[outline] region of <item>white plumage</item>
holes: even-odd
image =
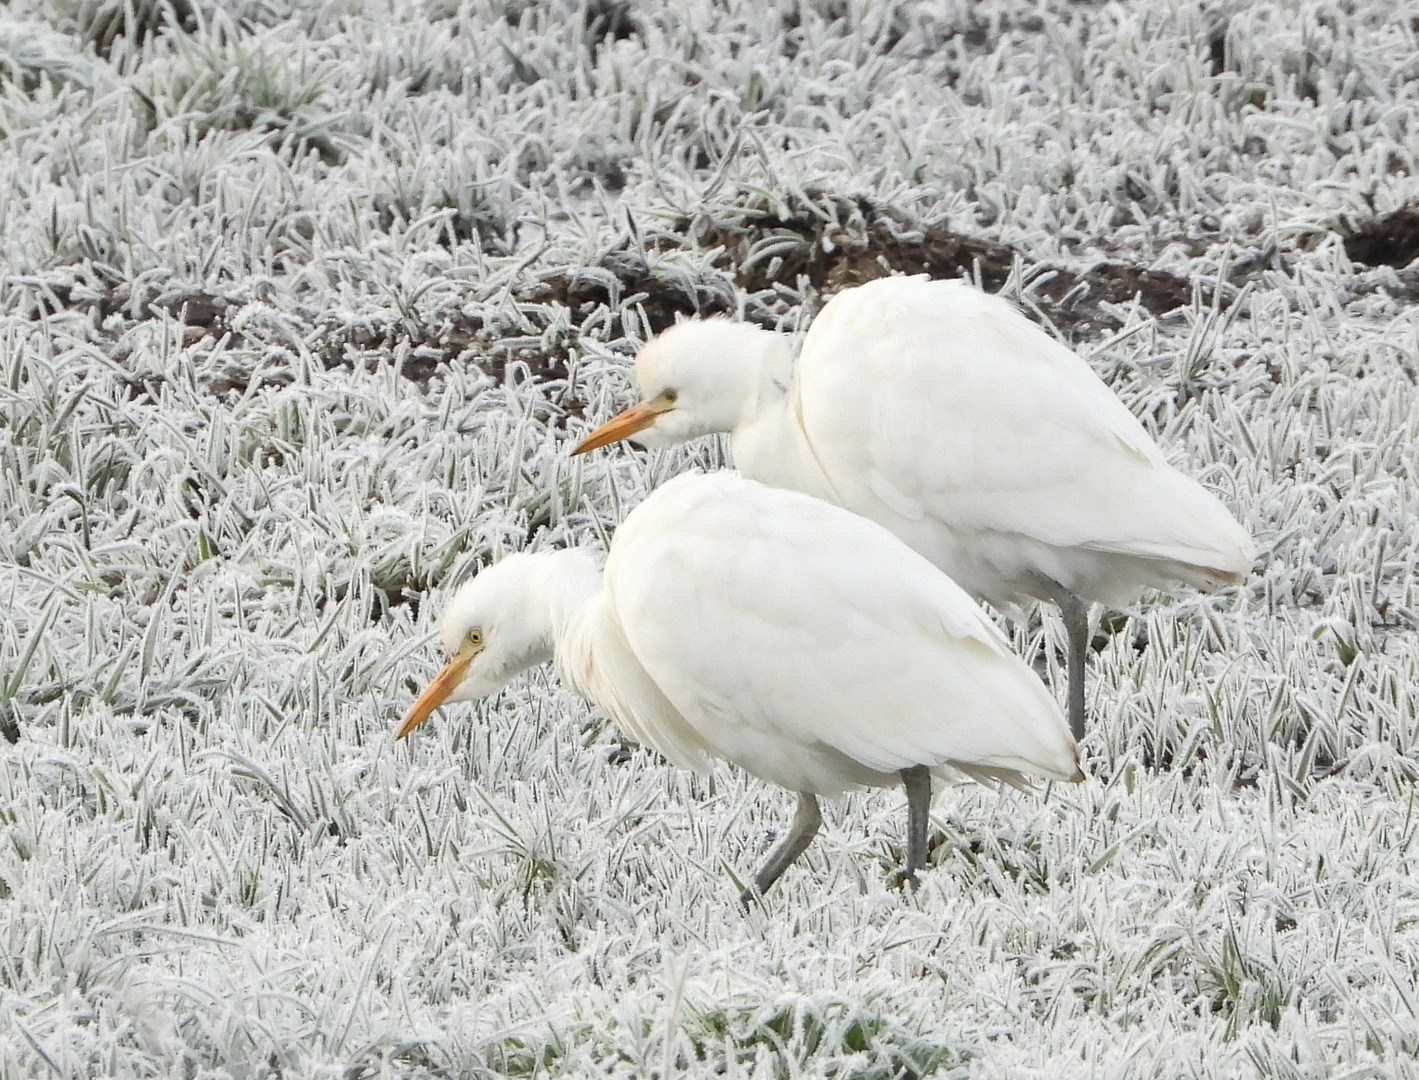
[[[974,595],[1002,607],[1031,598],[1060,602],[1071,632],[1071,722],[1082,735],[1085,611],[1076,598],[1115,604],[1130,602],[1143,588],[1181,581],[1204,589],[1240,580],[1255,557],[1251,539],[1218,499],[1172,466],[1138,421],[1081,358],[1043,332],[1006,301],[963,283],[913,278],[886,278],[836,295],[814,321],[795,365],[782,335],[722,320],[684,322],[649,342],[636,360],[644,402],[593,432],[577,453],[630,435],[646,446],[668,445],[711,432],[730,431],[735,464],[747,477],[825,498],[884,525]]]
[[[1082,780],[1074,742],[1056,703],[987,617],[958,586],[876,524],[819,500],[722,473],[678,476],[648,497],[618,529],[603,574],[591,556],[575,551],[510,556],[461,587],[440,626],[451,661],[411,709],[398,732],[402,738],[440,703],[486,696],[531,664],[554,658],[561,680],[604,710],[624,732],[682,766],[702,769],[716,756],[801,795],[798,827],[755,882],[764,891],[810,840],[818,824],[815,796],[858,786],[907,783],[913,814],[909,873],[924,862],[929,771],[1017,781],[1025,775]]]

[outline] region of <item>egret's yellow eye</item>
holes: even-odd
[[[671,389],[665,389],[660,396],[661,400],[668,404],[674,404],[678,397],[678,391]]]
[[[483,632],[478,627],[470,630],[466,636],[465,641],[466,646],[473,649],[480,649],[483,644]]]

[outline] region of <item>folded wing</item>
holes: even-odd
[[[792,492],[767,488],[730,474],[681,476],[660,488],[619,529],[607,565],[607,594],[630,649],[663,694],[707,747],[764,778],[795,790],[823,790],[876,780],[913,765],[946,765],[1074,780],[1079,774],[1073,741],[1053,698],[974,603],[949,579],[879,526],[829,504]]]
[[[962,532],[1016,534],[1059,548],[1077,548],[1197,567],[1219,581],[1245,574],[1254,556],[1251,539],[1217,498],[1168,463],[1140,423],[1082,359],[1042,331],[1009,303],[964,284],[895,277],[842,293],[826,306],[806,339],[795,386],[802,421],[819,461],[849,507],[874,497],[908,520],[930,516]]]

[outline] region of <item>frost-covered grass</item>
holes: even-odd
[[[1412,1072],[1419,1047],[1419,648],[1419,328],[1413,240],[1346,249],[1370,224],[1419,201],[1419,59],[1413,8],[1387,3],[696,2],[291,0],[11,0],[0,20],[0,720],[0,882],[0,1076],[927,1076],[1389,1076]],[[962,787],[936,797],[934,864],[915,898],[889,889],[906,817],[899,792],[856,794],[828,807],[825,834],[762,910],[740,916],[735,888],[791,814],[789,798],[727,767],[698,778],[621,746],[607,723],[539,671],[475,709],[451,710],[396,747],[391,726],[440,661],[432,630],[447,588],[491,556],[531,544],[600,543],[650,486],[688,464],[721,465],[722,448],[567,457],[573,439],[630,400],[634,349],[678,311],[725,310],[794,330],[835,286],[945,238],[969,242],[950,272],[979,273],[1068,334],[1183,466],[1218,490],[1258,538],[1256,573],[1231,594],[1155,596],[1095,639],[1087,784],[1026,794]],[[1059,679],[1057,621],[1014,627],[1021,650]],[[1135,284],[1106,297],[1101,266]]]

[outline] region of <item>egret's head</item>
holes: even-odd
[[[629,437],[646,448],[668,447],[705,434],[731,431],[754,416],[765,396],[777,399],[787,387],[792,365],[777,335],[749,324],[715,318],[686,321],[668,329],[647,343],[637,356],[636,369],[643,401],[599,427],[572,452],[576,455]]]
[[[552,658],[554,634],[558,620],[599,584],[600,570],[594,558],[582,551],[561,551],[511,555],[482,571],[459,588],[441,622],[439,632],[450,659],[409,710],[398,728],[396,738],[405,737],[441,704],[475,700],[496,692],[527,668]]]

